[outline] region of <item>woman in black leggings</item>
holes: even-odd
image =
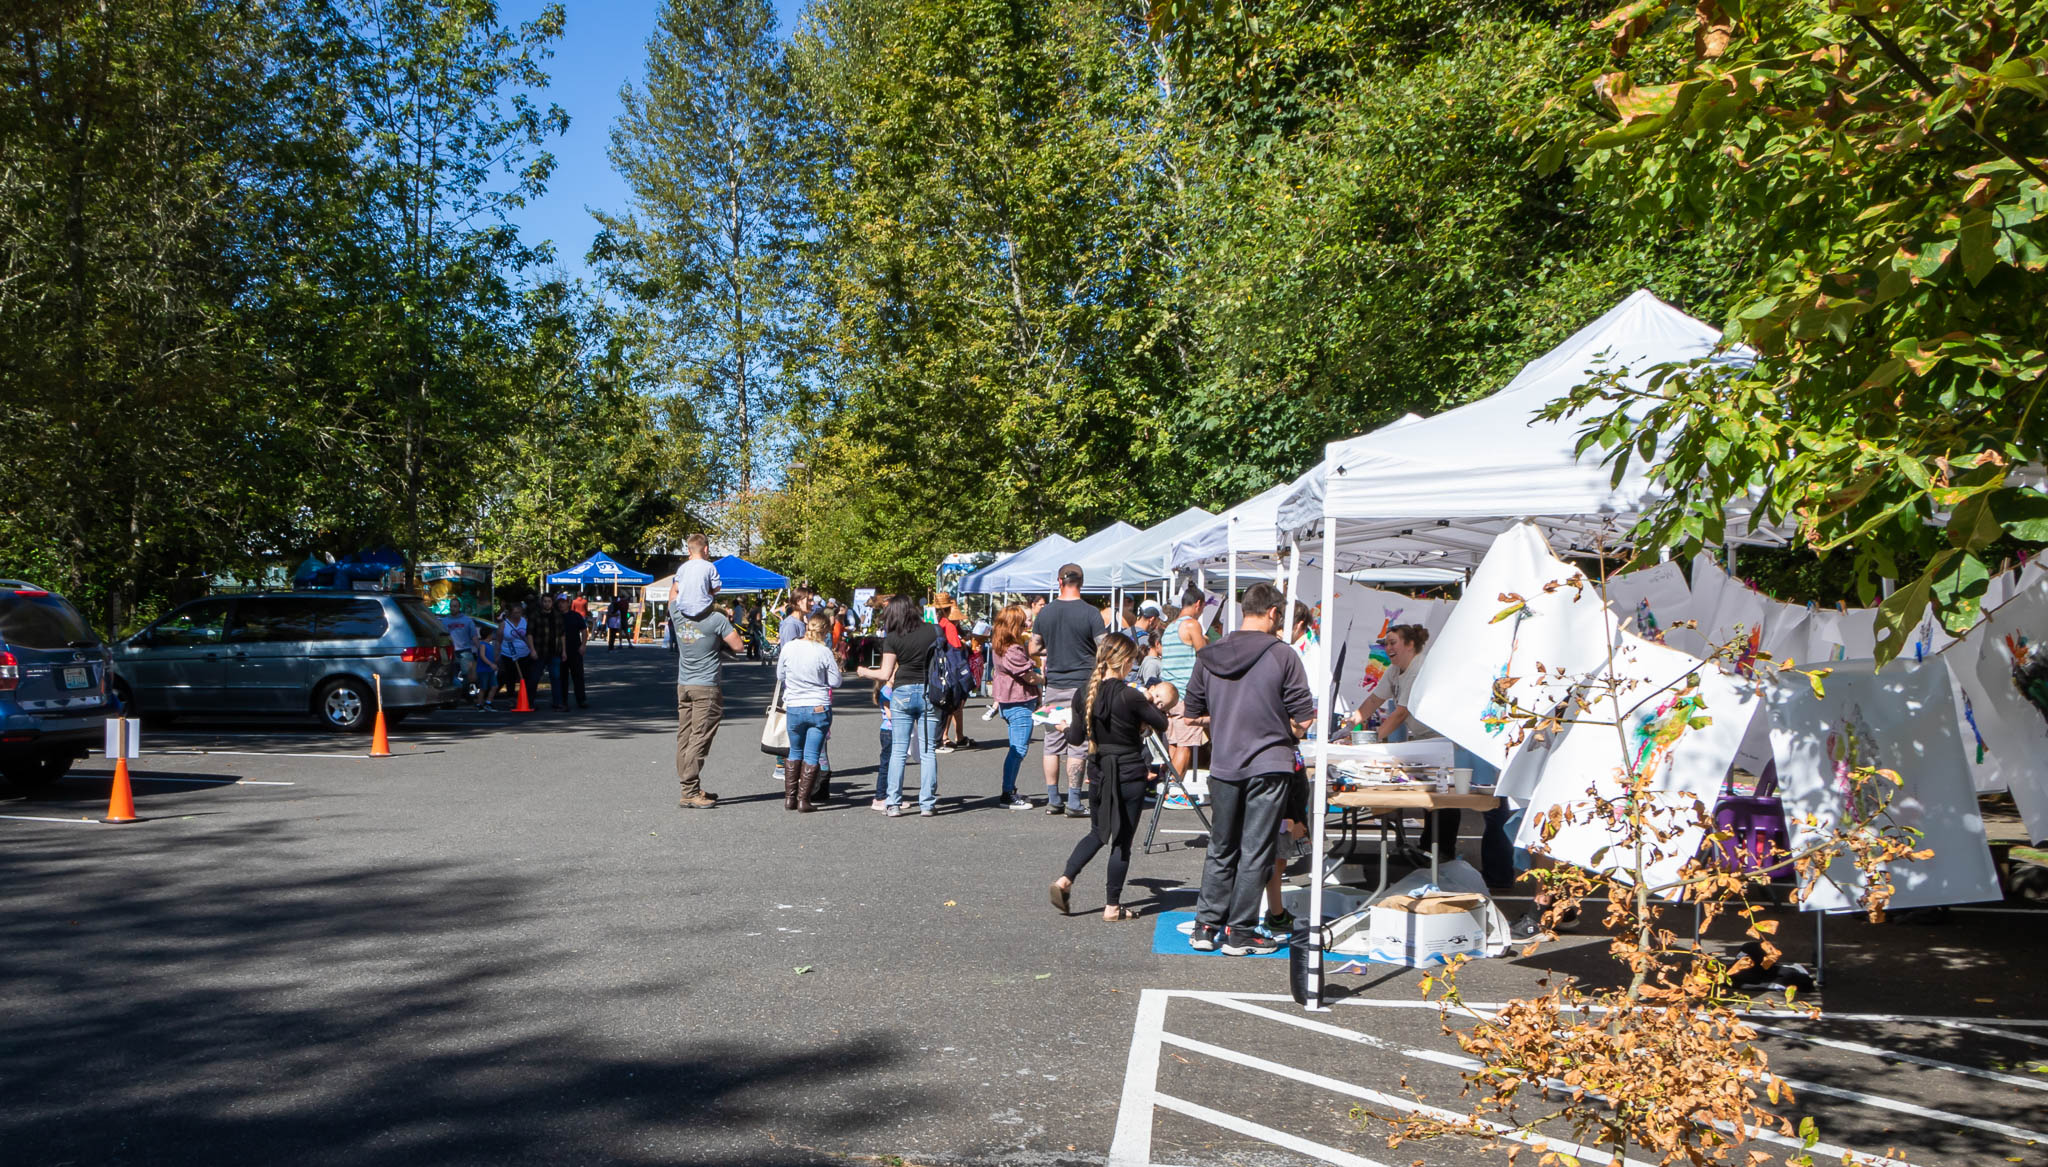
[[[1163,732],[1168,725],[1162,707],[1126,682],[1138,653],[1132,639],[1116,633],[1099,641],[1095,667],[1081,700],[1075,701],[1067,741],[1089,747],[1091,830],[1076,846],[1061,877],[1050,885],[1051,903],[1063,914],[1067,914],[1073,880],[1106,843],[1110,848],[1104,920],[1115,921],[1135,919],[1137,914],[1119,904],[1128,870],[1131,846],[1143,813],[1150,777],[1142,736],[1146,731]]]

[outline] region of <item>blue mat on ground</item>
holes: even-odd
[[[1205,952],[1193,949],[1188,942],[1196,913],[1189,911],[1168,911],[1158,916],[1153,939],[1154,954],[1202,956],[1217,956],[1224,955],[1220,950]],[[1256,958],[1285,959],[1288,950],[1283,946],[1279,951]]]

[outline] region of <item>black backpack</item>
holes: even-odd
[[[929,666],[926,696],[932,705],[943,712],[949,712],[962,706],[971,694],[973,688],[966,654],[963,650],[947,646],[942,636],[934,646]]]

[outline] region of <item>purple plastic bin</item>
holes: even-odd
[[[1724,796],[1717,805],[1715,815],[1717,831],[1730,833],[1731,837],[1720,842],[1721,862],[1729,870],[1767,873],[1772,880],[1790,879],[1793,873],[1789,863],[1781,860],[1774,864],[1772,857],[1776,850],[1790,851],[1789,833],[1782,802],[1774,796]]]

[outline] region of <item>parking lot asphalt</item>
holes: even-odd
[[[982,747],[940,758],[941,815],[890,820],[870,811],[878,718],[864,685],[843,691],[832,738],[836,798],[819,814],[788,814],[757,742],[771,671],[745,662],[728,668],[728,712],[705,782],[722,800],[712,812],[674,806],[672,657],[647,647],[591,655],[591,710],[519,716],[448,711],[395,727],[393,759],[362,758],[367,742],[288,722],[181,722],[146,733],[135,785],[141,824],[100,826],[109,779],[97,757],[47,797],[0,801],[0,946],[0,1160],[12,1164],[801,1164],[842,1162],[1100,1164],[1142,1128],[1146,1162],[1208,1164],[1346,1162],[1261,1135],[1275,1130],[1368,1163],[1500,1161],[1450,1146],[1388,1150],[1330,1081],[1396,1092],[1404,1075],[1454,1097],[1456,1069],[1225,1005],[1205,996],[1455,1053],[1429,1013],[1361,1004],[1310,1016],[1284,1000],[1286,962],[1153,955],[1154,912],[1191,906],[1200,838],[1176,833],[1169,853],[1137,856],[1125,901],[1146,913],[1131,924],[1101,921],[1101,861],[1080,878],[1071,919],[1053,914],[1044,889],[1086,824],[997,806],[1000,723],[968,720]],[[2039,974],[2048,950],[2040,914],[1961,914],[1933,927],[1830,924],[1828,1012],[2018,1018],[2002,1037],[1898,1021],[1831,1022],[1830,1040],[2025,1079],[2048,1049]],[[2039,1090],[1785,1037],[1773,1053],[1820,1085],[1910,1102],[1942,1118],[1824,1095],[1845,1146],[1877,1153],[1898,1145],[1914,1163],[2048,1162],[2048,1151],[1990,1127],[2048,1130]],[[1598,941],[1580,938],[1533,957],[1479,963],[1468,978],[1474,997],[1525,992],[1552,970],[1602,974]],[[1412,971],[1347,980],[1361,1001],[1413,1002]],[[1152,1083],[1138,1088],[1133,1049],[1160,1051]],[[1035,748],[1022,785],[1041,792]]]

